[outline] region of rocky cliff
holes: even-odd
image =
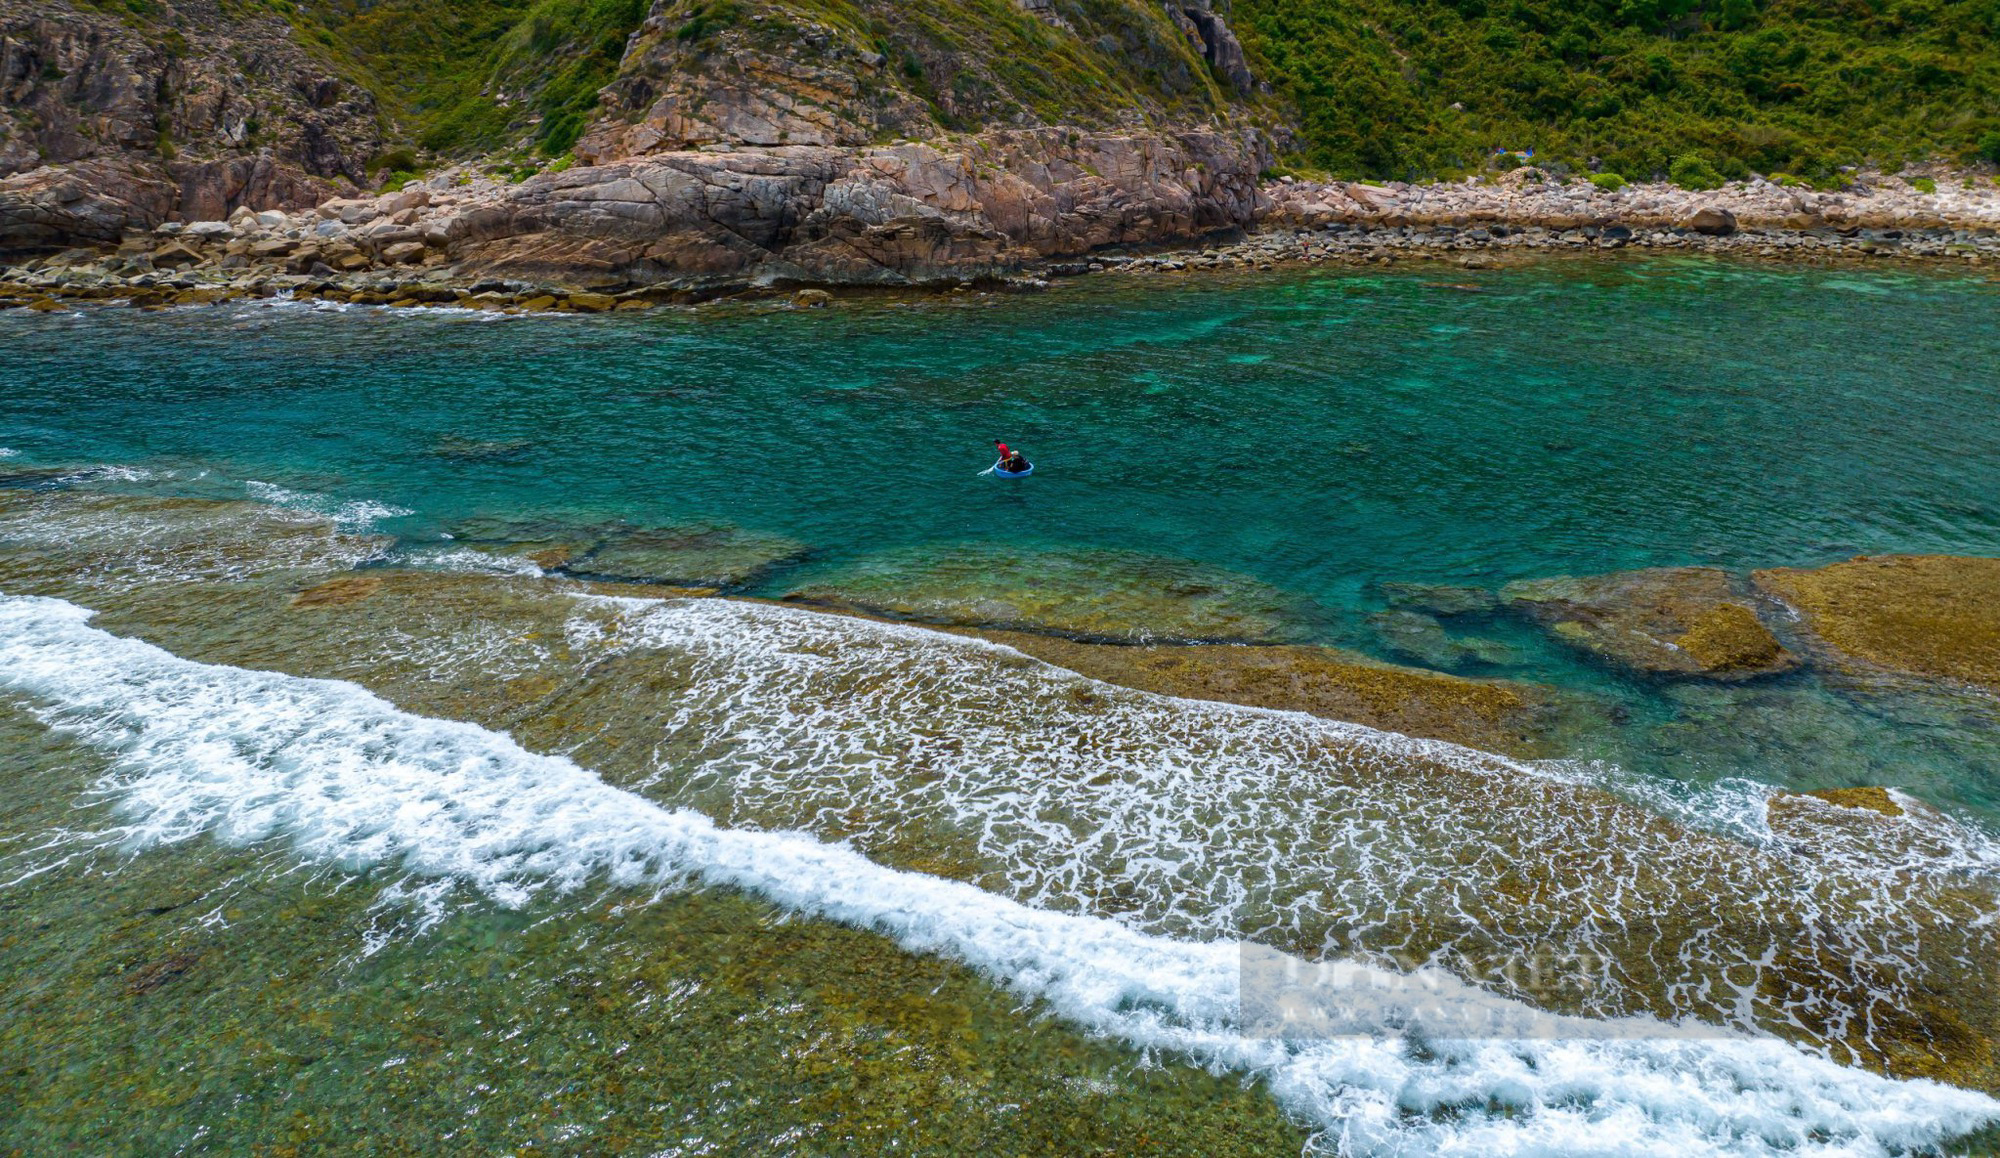
[[[524,150],[571,138],[575,149],[525,182],[434,190],[422,226],[390,225],[380,235],[319,237],[329,254],[346,244],[368,254],[417,241],[409,260],[575,281],[701,284],[720,281],[906,283],[1000,272],[1025,260],[1120,243],[1174,241],[1251,222],[1260,205],[1257,176],[1271,161],[1263,111],[1241,101],[1258,86],[1224,18],[1205,1],[1022,4],[986,18],[983,48],[938,21],[950,4],[917,11],[888,1],[858,10],[655,0],[581,124],[564,129],[561,109],[519,124],[504,167],[518,174]],[[120,241],[172,221],[224,220],[239,209],[296,211],[369,192],[368,159],[412,127],[395,123],[410,101],[376,99],[334,35],[262,8],[243,16],[204,0],[116,15],[61,0],[0,0],[0,251],[18,253]],[[455,111],[532,107],[518,49],[534,42],[534,29],[511,40],[488,88]]]
[[[116,15],[55,0],[8,0],[0,6],[0,180],[0,244],[28,246],[116,240],[123,228],[172,216],[218,219],[240,205],[264,208],[312,203],[365,178],[364,166],[383,136],[374,97],[299,44],[289,23],[271,12],[227,17],[214,0],[179,0],[176,7],[148,4],[144,19],[128,8]]]

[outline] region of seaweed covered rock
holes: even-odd
[[[1566,577],[1510,583],[1500,593],[1506,606],[1543,626],[1553,637],[1615,667],[1646,675],[1738,680],[1782,673],[1796,668],[1800,661],[1758,619],[1727,573],[1714,567],[1655,568],[1587,577]]]
[[[1053,664],[1106,682],[1167,695],[1302,712],[1422,738],[1437,739],[1519,757],[1556,755],[1553,725],[1577,704],[1561,701],[1554,689],[1517,681],[1477,680],[1380,663],[1340,649],[1308,646],[1124,646],[1086,643],[1029,633],[984,631],[977,633]]]
[[[1103,642],[1283,642],[1305,610],[1301,601],[1247,576],[1184,561],[1111,550],[1046,551],[1029,554],[999,553],[984,545],[882,553],[834,571],[787,593],[785,599],[937,624],[1044,632]]]
[[[1754,573],[1755,586],[1798,610],[1813,640],[1846,666],[1877,669],[2000,691],[2000,559],[1935,555],[1864,556],[1818,569],[1774,568]]]

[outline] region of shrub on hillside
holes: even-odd
[[[1724,177],[1701,154],[1689,153],[1676,158],[1669,167],[1668,176],[1672,183],[1684,189],[1701,191],[1719,188],[1724,184]]]
[[[1627,183],[1621,175],[1615,172],[1601,172],[1590,176],[1590,183],[1597,188],[1609,192],[1615,192],[1625,187]]]

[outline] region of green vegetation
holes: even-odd
[[[1918,177],[1910,180],[1909,183],[1917,192],[1925,194],[1935,194],[1937,190],[1937,185],[1934,179],[1926,177]]]
[[[2000,162],[2000,0],[1235,0],[1231,17],[1258,70],[1296,105],[1304,139],[1299,162],[1345,176],[1415,177],[1477,170],[1495,149],[1527,149],[1584,170],[1592,160],[1630,180],[1665,174],[1682,158],[1699,154],[1720,177],[1782,170],[1816,182],[1831,181],[1841,165],[1870,160],[1890,166],[1933,155]]]
[[[392,117],[423,149],[446,154],[492,151],[526,141],[551,157],[568,151],[589,121],[600,88],[614,76],[627,37],[645,16],[646,0],[334,0],[317,11],[320,36],[383,101]],[[396,164],[390,168],[408,170],[414,165]]]
[[[1625,187],[1627,183],[1623,177],[1616,173],[1607,172],[1594,174],[1590,177],[1591,184],[1600,189],[1609,192],[1615,192]]]
[[[1232,94],[1168,10],[1152,0],[1054,0],[1055,27],[1002,0],[671,0],[636,56],[653,74],[619,74],[628,41],[648,14],[648,0],[224,0],[232,15],[286,18],[344,74],[375,92],[402,143],[437,156],[491,155],[515,168],[566,155],[597,115],[599,90],[616,81],[628,107],[644,107],[679,73],[735,69],[741,50],[854,78],[859,92],[834,98],[881,112],[881,135],[1039,123],[1107,127],[1291,120],[1299,131],[1274,171],[1386,179],[1452,178],[1534,165],[1543,172],[1628,181],[1666,178],[1695,189],[1761,172],[1822,189],[1845,185],[1844,169],[1869,161],[1890,170],[1928,158],[2000,163],[2000,0],[1234,0],[1225,12],[1274,96]],[[171,38],[159,0],[77,0]],[[419,156],[372,165],[373,172],[417,172]]]
[[[1685,154],[1675,159],[1669,167],[1668,178],[1672,183],[1685,189],[1696,190],[1711,190],[1721,187],[1725,182],[1723,175],[1700,154]]]

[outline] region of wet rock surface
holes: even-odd
[[[532,750],[569,753],[613,782],[768,827],[806,828],[898,865],[1006,886],[977,847],[978,826],[951,828],[915,804],[945,777],[984,787],[977,800],[1004,802],[1067,775],[1017,831],[1039,833],[1058,816],[1054,856],[1087,844],[1101,817],[1072,814],[1101,789],[1131,808],[1147,809],[1162,788],[1213,786],[1204,806],[1239,826],[1227,839],[1170,846],[1288,868],[1275,886],[1338,893],[1336,913],[1386,911],[1377,943],[1418,955],[1448,951],[1496,989],[1512,984],[1503,968],[1529,945],[1582,943],[1617,964],[1615,992],[1532,989],[1523,995],[1552,1007],[1725,1019],[1753,1006],[1757,1025],[1878,1069],[1987,1086],[1994,1084],[1990,889],[1949,872],[1952,828],[1920,809],[1896,817],[1819,800],[1798,805],[1839,819],[1766,845],[1691,826],[1594,787],[1487,759],[1272,716],[1222,719],[1211,705],[1170,705],[1044,671],[1030,660],[902,628],[829,629],[825,616],[716,599],[626,604],[573,598],[598,587],[542,580],[347,570],[358,552],[321,524],[327,549],[302,562],[280,541],[275,559],[221,571],[148,549],[147,525],[115,538],[99,515],[156,510],[67,493],[0,494],[5,590],[63,595],[102,609],[99,625],[204,661],[358,681],[408,710],[504,727]],[[1103,647],[1033,636],[1019,650],[1168,692],[1312,711],[1382,711],[1382,719],[1484,728],[1531,690],[1362,664],[1319,648]],[[251,553],[268,532],[233,504],[190,504],[178,548],[201,559]],[[1165,874],[1166,897],[1193,896],[1178,863],[1120,846],[1113,861],[1080,865],[1117,883],[1087,898],[1104,912],[1140,912],[1121,890],[1138,874]],[[145,886],[118,899],[125,910],[180,904],[184,875],[142,872],[112,878]],[[229,965],[223,954],[134,999],[168,1000]],[[1191,815],[1178,801],[1119,830],[1134,843]],[[363,598],[296,601],[298,595],[356,579],[380,580]],[[193,942],[121,956],[136,968],[200,946]],[[1345,928],[1269,931],[1317,948]],[[1366,874],[1421,853],[1393,888]],[[1276,758],[1264,771],[1238,760],[1245,744]],[[1243,792],[1280,794],[1245,812],[1231,804]],[[1255,844],[1292,825],[1281,852]],[[1733,995],[1728,1009],[1703,996],[1713,984]],[[1053,738],[1031,721],[1061,719]]]
[[[1044,661],[1110,683],[1161,694],[1306,713],[1428,739],[1437,739],[1520,757],[1555,755],[1550,729],[1559,712],[1579,710],[1552,689],[1521,682],[1465,679],[1440,673],[1383,664],[1340,649],[1308,646],[1126,646],[1088,643],[1023,632],[980,631],[980,637],[1003,643]]]
[[[1864,556],[1818,569],[1776,568],[1754,572],[1755,586],[1798,611],[1815,644],[1840,665],[1898,673],[2000,692],[2000,559],[1936,555]]]
[[[1799,667],[1799,658],[1784,647],[1758,618],[1727,572],[1714,568],[1688,567],[1651,569],[1598,576],[1519,581],[1506,585],[1499,594],[1507,607],[1539,624],[1555,639],[1616,667],[1648,676],[1696,676],[1721,680],[1741,680],[1784,673]]]

